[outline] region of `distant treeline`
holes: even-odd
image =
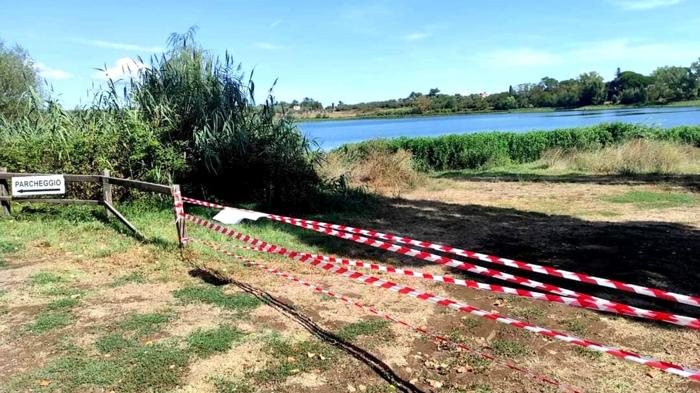
[[[388,154],[396,152],[400,149],[411,152],[416,162],[422,170],[449,170],[474,169],[492,166],[532,162],[538,160],[545,151],[557,148],[567,150],[593,150],[608,146],[620,144],[634,139],[663,140],[700,147],[700,126],[683,126],[666,129],[655,127],[623,123],[612,123],[579,128],[558,129],[549,131],[534,131],[522,133],[504,132],[490,132],[432,137],[399,138],[387,140],[374,140],[342,146],[336,150],[356,159],[361,159],[371,152],[379,150]]]
[[[700,59],[687,67],[677,66],[659,67],[648,76],[632,71],[622,71],[618,68],[614,78],[608,82],[597,72],[584,73],[577,78],[560,81],[546,76],[536,83],[526,83],[509,87],[507,91],[490,95],[484,94],[455,95],[442,94],[439,89],[433,88],[427,93],[413,92],[405,98],[348,104],[341,101],[324,107],[321,102],[308,97],[300,101],[278,103],[277,109],[298,112],[350,111],[362,114],[377,116],[398,116],[416,114],[455,113],[536,108],[574,108],[592,105],[614,104],[633,105],[644,105],[663,104],[700,98]]]

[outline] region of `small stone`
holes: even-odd
[[[472,370],[470,367],[465,366],[461,366],[456,369],[457,374],[458,373],[464,373],[468,372]]]
[[[173,364],[172,363],[169,367],[169,369],[174,369],[176,366]]]
[[[48,386],[51,382],[52,381],[46,380],[41,380],[39,383],[40,386]]]
[[[427,381],[431,387],[436,388],[441,388],[443,385],[444,384],[440,381],[439,381],[428,379]]]
[[[415,379],[412,379],[409,381],[410,383],[416,385],[414,384],[418,383],[418,379],[414,378]]]
[[[327,358],[321,354],[319,354],[319,359],[322,360],[326,360]]]
[[[307,353],[307,357],[310,358],[310,359],[315,357],[315,354],[311,353]]]
[[[347,390],[350,392],[356,392],[356,388],[351,385],[347,385]]]
[[[360,384],[359,386],[358,384],[358,388],[361,392],[365,392],[367,389],[368,388],[364,385]]]
[[[288,362],[294,362],[295,360],[296,359],[292,356],[288,356],[287,359]]]

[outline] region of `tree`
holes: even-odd
[[[39,91],[40,79],[35,68],[32,60],[27,51],[18,45],[12,48],[7,47],[4,42],[0,39],[0,117],[11,119],[19,117],[26,113],[31,102],[31,97],[33,93]]]
[[[554,78],[548,77],[543,77],[541,80],[540,85],[546,90],[551,90],[555,89],[559,86],[559,82]]]
[[[491,95],[487,97],[487,99],[495,110],[506,110],[515,109],[517,106],[517,102],[515,98],[507,93],[503,92],[505,93],[500,93]]]
[[[645,101],[636,101],[632,102],[626,101],[632,99],[639,99],[644,96],[646,100],[646,93],[642,93],[642,91],[647,89],[653,82],[653,78],[631,71],[625,71],[623,72],[617,72],[615,79],[608,83],[608,95],[611,100],[615,102],[622,102],[622,97],[625,96],[626,104],[644,103]],[[625,90],[631,90],[631,91],[625,94]]]
[[[437,88],[431,88],[429,91],[428,95],[429,97],[433,97],[437,96],[440,92],[441,91]]]
[[[700,97],[700,57],[698,60],[692,63],[690,67],[691,76],[694,84],[694,86],[692,94],[692,98]]]
[[[596,72],[587,73],[581,74],[578,81],[580,85],[581,92],[579,102],[580,105],[598,105],[604,103],[606,96],[606,89],[603,77]]]
[[[694,95],[695,83],[690,67],[681,67],[669,66],[658,68],[652,72],[652,76],[654,85],[654,96],[658,101],[663,102],[676,101],[690,98]]]

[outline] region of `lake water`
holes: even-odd
[[[673,107],[671,108],[648,108],[590,111],[569,111],[459,115],[402,118],[398,119],[367,119],[302,122],[298,124],[303,133],[318,143],[322,149],[332,149],[343,144],[379,138],[392,138],[402,136],[432,136],[490,131],[506,131],[517,132],[586,126],[609,122],[622,122],[671,127],[681,125],[700,125],[700,107]]]

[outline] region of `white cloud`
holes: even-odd
[[[614,4],[621,8],[628,10],[646,10],[663,7],[666,7],[678,4],[686,0],[614,0]]]
[[[271,28],[275,28],[277,26],[281,23],[282,23],[282,22],[281,18],[280,20],[277,20],[271,23],[270,26]]]
[[[560,56],[548,51],[534,49],[525,47],[526,48],[503,49],[495,50],[479,56],[479,60],[485,65],[495,67],[524,67],[543,66],[555,64],[561,62]]]
[[[34,66],[40,76],[46,79],[53,80],[64,80],[69,79],[73,77],[73,75],[65,71],[49,67],[42,63],[36,63]]]
[[[415,32],[405,35],[403,38],[408,41],[415,41],[423,39],[427,37],[428,35],[427,33],[419,32]]]
[[[256,42],[255,45],[258,48],[268,50],[276,50],[281,49],[281,46],[277,45],[267,42]]]
[[[158,46],[144,46],[133,44],[113,42],[101,40],[86,40],[82,39],[76,41],[84,44],[103,48],[124,50],[142,52],[163,52],[165,48]]]
[[[112,79],[114,80],[122,78],[131,78],[137,76],[138,72],[143,69],[148,68],[146,64],[139,62],[127,57],[117,59],[114,66],[98,71],[93,74],[93,78],[98,79]]]

